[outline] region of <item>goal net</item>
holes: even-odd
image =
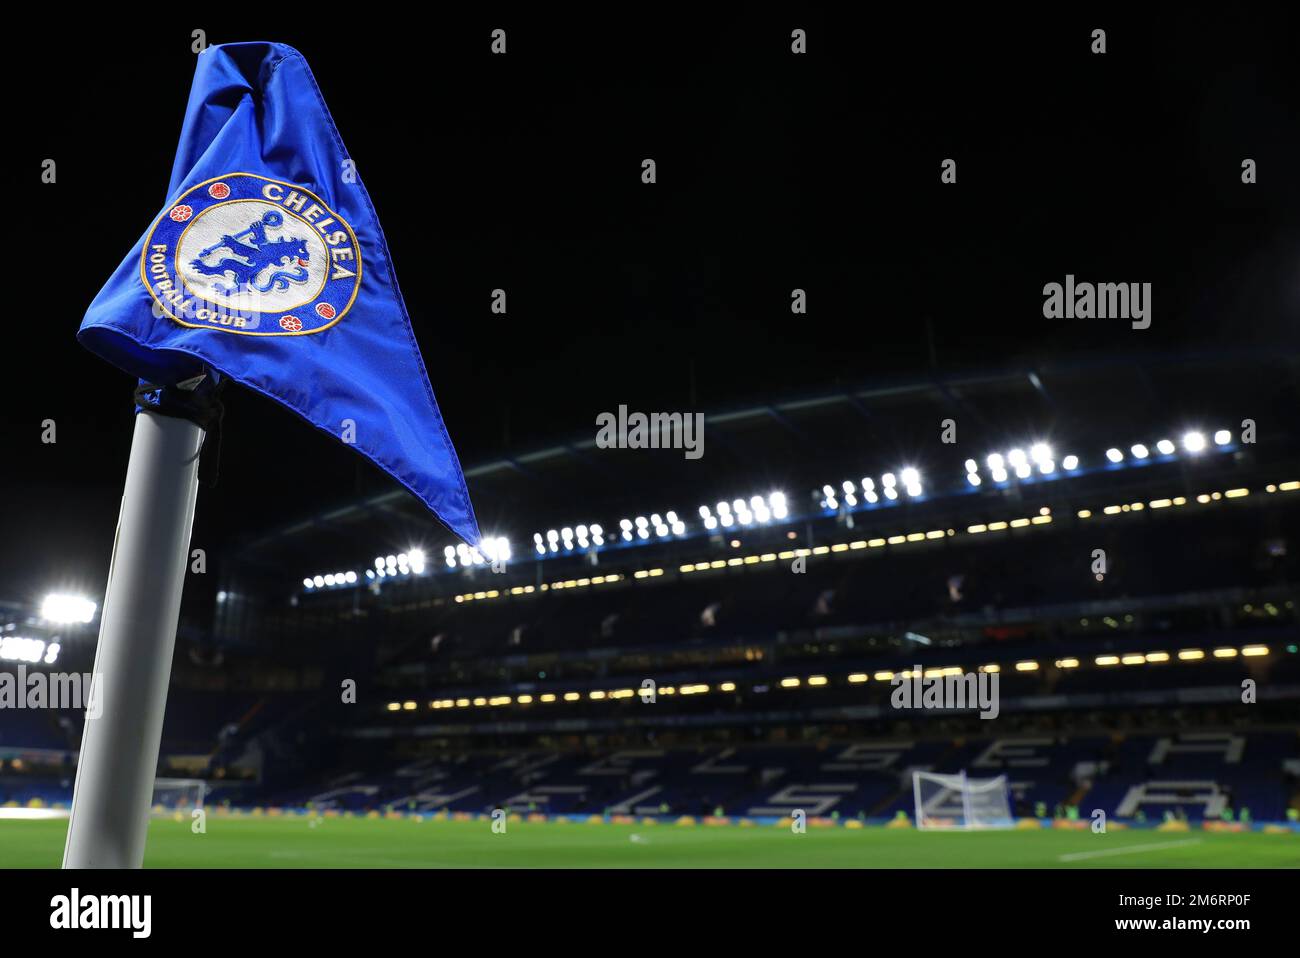
[[[186,812],[203,808],[206,791],[206,783],[200,779],[157,778],[154,785],[152,809],[155,814],[168,814],[176,812]]]
[[[914,770],[913,777],[916,827],[926,829],[953,829],[1008,828],[1014,825],[1005,775],[986,779],[969,778],[964,772],[954,775],[947,775]]]

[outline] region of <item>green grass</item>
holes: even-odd
[[[231,818],[210,816],[206,835],[192,835],[187,821],[155,820],[150,825],[145,867],[260,868],[364,867],[385,868],[486,867],[704,867],[727,868],[815,867],[853,868],[958,867],[1105,868],[1300,867],[1300,834],[1116,831],[1100,836],[1087,831],[1027,830],[969,833],[943,833],[877,828],[812,828],[798,836],[786,828],[510,822],[506,834],[494,834],[488,821],[457,822],[398,819],[330,818],[313,827],[306,818]],[[65,820],[0,821],[0,867],[58,867],[67,826]]]

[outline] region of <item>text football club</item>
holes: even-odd
[[[352,305],[359,289],[362,265],[356,237],[350,226],[315,195],[299,186],[248,173],[231,173],[190,187],[159,218],[142,249],[141,278],[162,313],[184,326],[215,329],[247,335],[304,335],[319,332],[342,320]]]

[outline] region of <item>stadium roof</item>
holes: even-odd
[[[1243,418],[1255,418],[1265,431],[1291,428],[1268,413],[1279,400],[1295,406],[1295,359],[1246,349],[1235,352],[1132,356],[908,378],[705,413],[704,457],[688,461],[680,450],[605,450],[597,447],[595,423],[585,435],[468,465],[465,472],[484,532],[525,538],[549,524],[575,524],[617,511],[693,510],[702,502],[781,489],[797,497],[854,470],[890,470],[907,464],[941,466],[1043,435],[1084,446],[1137,441],[1149,432],[1196,428],[1238,427]],[[405,490],[394,489],[322,510],[246,540],[237,555],[257,563],[304,562],[303,568],[422,540],[438,547],[452,540]],[[940,442],[941,421],[950,418],[958,425],[958,443],[947,447]]]

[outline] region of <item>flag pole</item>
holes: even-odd
[[[137,416],[98,638],[92,686],[79,756],[63,863],[64,868],[140,868],[142,864],[196,498],[199,456],[205,433],[194,421],[141,408]]]

